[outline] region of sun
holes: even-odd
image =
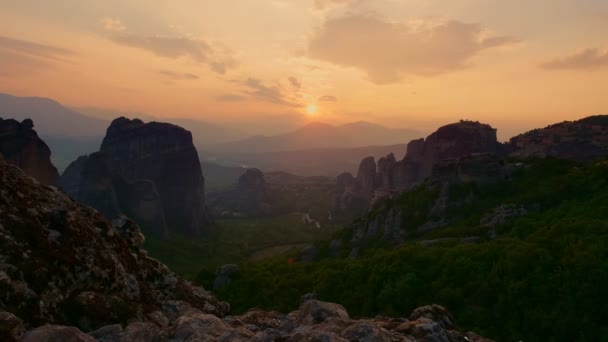
[[[314,104],[309,104],[306,109],[308,115],[312,116],[316,114],[318,109],[316,105]]]

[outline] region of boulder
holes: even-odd
[[[239,267],[235,264],[226,264],[218,268],[216,272],[216,277],[214,281],[214,290],[220,289],[226,286],[231,283],[233,276],[239,272]]]
[[[27,332],[24,336],[21,342],[55,342],[59,341],[66,342],[96,342],[96,340],[74,327],[51,325],[45,325]]]
[[[300,310],[296,320],[300,324],[305,325],[309,325],[322,323],[329,319],[346,322],[350,320],[349,314],[343,306],[338,304],[319,301],[317,300],[308,300],[303,303],[299,310]]]
[[[25,331],[22,320],[17,317],[11,313],[2,311],[0,313],[0,341],[13,342],[20,341]]]

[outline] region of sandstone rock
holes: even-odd
[[[329,319],[335,319],[339,321],[349,321],[350,319],[348,313],[344,307],[338,304],[319,301],[317,300],[310,300],[303,303],[301,307],[297,318],[297,322],[303,325],[319,324]]]
[[[367,197],[371,198],[375,189],[376,183],[376,174],[377,170],[376,163],[374,157],[367,157],[362,160],[359,169],[357,176],[357,181],[360,187],[360,191]]]
[[[39,138],[37,132],[33,129],[34,125],[31,119],[26,119],[21,122],[11,119],[4,119],[0,118],[0,155],[3,155],[5,160],[16,165],[29,175],[35,178],[41,183],[49,185],[56,185],[59,180],[59,175],[56,168],[52,164],[50,159],[51,151],[45,142]]]
[[[27,332],[24,336],[21,342],[55,342],[59,341],[66,342],[95,342],[95,339],[74,327],[51,325],[46,325]]]
[[[231,189],[222,193],[214,194],[210,202],[212,207],[222,211],[237,213],[239,215],[253,217],[266,216],[273,213],[273,205],[268,186],[265,180],[264,174],[258,169],[247,169],[244,174],[240,176],[236,185]]]

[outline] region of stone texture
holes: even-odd
[[[129,319],[149,320],[147,314],[164,309],[162,303],[167,300],[181,300],[202,312],[224,315],[228,310],[228,305],[220,302],[202,289],[191,285],[173,273],[162,263],[147,256],[146,252],[140,249],[143,239],[138,227],[128,220],[112,225],[97,211],[79,204],[55,188],[44,186],[27,176],[18,168],[0,160],[0,284],[0,293],[3,293],[0,309],[11,313],[24,320],[24,326],[31,327],[47,323],[73,325],[85,331],[93,330],[105,325],[120,323],[125,324]]]
[[[50,161],[51,151],[45,142],[39,138],[37,132],[33,129],[34,125],[31,119],[26,119],[21,122],[11,119],[4,119],[0,118],[0,152],[7,161],[16,165],[29,175],[35,178],[40,182],[47,185],[56,185],[59,180],[59,175],[56,169]]]

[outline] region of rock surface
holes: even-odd
[[[220,302],[201,288],[193,286],[173,273],[163,263],[151,258],[141,248],[144,239],[136,224],[126,219],[116,221],[114,226],[95,210],[78,204],[56,188],[42,185],[16,167],[0,159],[0,294],[0,311],[7,311],[22,319],[26,327],[35,327],[46,323],[73,325],[86,332],[113,323],[125,324],[130,320],[150,321],[155,320],[155,312],[161,311],[166,302],[171,300],[188,302],[191,307],[221,316],[228,312],[228,305]]]
[[[26,119],[21,122],[11,119],[4,119],[0,118],[0,152],[7,161],[16,165],[29,175],[35,178],[41,183],[49,185],[56,185],[59,180],[59,175],[55,167],[50,161],[51,152],[48,146],[43,140],[39,138],[37,132],[33,129],[34,125],[31,119]]]
[[[100,210],[109,220],[122,214],[133,218],[147,232],[166,237],[172,230],[190,236],[199,236],[210,221],[205,205],[203,176],[197,152],[192,142],[192,134],[186,130],[172,124],[154,122],[144,123],[140,120],[121,117],[113,121],[109,127],[99,152],[78,159],[69,166],[61,177],[61,187],[75,199]]]

